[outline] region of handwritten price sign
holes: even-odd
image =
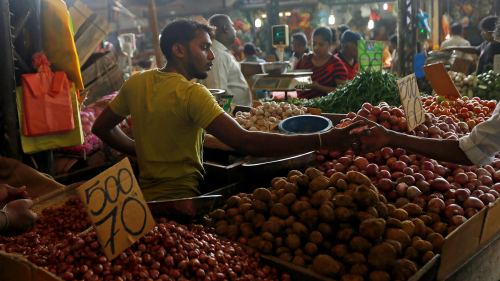
[[[452,66],[451,71],[460,72],[466,75],[468,75],[469,67],[472,62],[473,61],[461,58],[455,58],[455,60]]]
[[[126,158],[120,162],[86,183],[77,189],[80,197],[86,208],[92,223],[96,231],[100,243],[104,249],[106,257],[111,260],[130,246],[154,227],[155,223],[137,182],[133,174],[129,160]]]
[[[421,124],[425,121],[425,112],[423,108],[418,87],[415,75],[413,73],[397,81],[401,101],[404,109],[409,131],[413,130],[416,127]]]

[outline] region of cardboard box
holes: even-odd
[[[0,251],[0,280],[5,281],[58,281],[62,280],[53,274],[38,267],[29,261],[25,258],[19,255],[15,254],[10,254]]]
[[[497,219],[500,217],[500,200],[496,200],[494,203],[490,203],[488,207],[488,211],[485,218],[482,230],[480,241],[480,245],[482,245],[490,240],[494,235],[498,235],[500,228],[500,220]]]

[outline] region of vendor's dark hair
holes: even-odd
[[[389,40],[390,42],[395,44],[397,45],[398,40],[397,35],[398,34],[394,34],[390,36]]]
[[[255,45],[251,42],[246,42],[243,47],[243,51],[246,57],[247,56],[252,56],[256,54],[256,49]]]
[[[454,35],[462,35],[463,29],[463,25],[461,23],[457,22],[455,23],[453,23],[450,27],[450,32]]]
[[[481,20],[481,21],[479,24],[480,28],[484,30],[491,31],[492,31],[495,29],[495,25],[499,18],[497,17],[499,16],[495,16],[491,15],[493,16],[488,16]]]
[[[333,37],[331,29],[329,27],[321,26],[316,28],[315,28],[312,34],[312,37],[317,36],[322,36],[325,41],[331,43],[332,41],[332,37]]]
[[[307,38],[305,34],[301,32],[299,32],[292,35],[293,41],[299,42],[301,45],[306,46],[307,46]]]
[[[342,25],[337,26],[337,30],[339,31],[339,39],[345,31],[351,28],[349,26],[345,24],[340,24]]]
[[[332,33],[332,41],[330,41],[334,44],[335,44],[339,41],[338,32],[336,28],[330,28],[330,29]]]
[[[198,30],[204,31],[208,33],[211,39],[215,38],[214,37],[215,27],[211,26],[204,18],[196,17],[192,17],[188,19],[182,18],[176,19],[166,25],[163,29],[161,33],[160,43],[160,47],[162,52],[165,56],[167,60],[173,59],[173,53],[172,48],[175,43],[178,43],[184,46],[188,46],[190,42],[196,38]]]

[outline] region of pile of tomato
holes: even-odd
[[[488,119],[492,114],[497,105],[497,101],[493,100],[482,100],[477,97],[470,99],[467,97],[458,98],[454,96],[442,96],[434,95],[436,96],[421,97],[425,112],[432,113],[438,117],[442,115],[446,115],[452,117],[455,122],[461,121],[466,122],[470,129],[471,129],[478,124]]]

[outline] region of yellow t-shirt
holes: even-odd
[[[156,69],[142,72],[130,77],[125,83],[118,94],[109,104],[110,108],[118,115],[123,117],[132,116],[133,126],[137,157],[140,171],[139,183],[146,201],[154,201],[190,197],[200,195],[198,190],[199,180],[203,179],[202,150],[204,130],[223,110],[216,102],[211,93],[202,85],[188,81],[182,75],[175,73],[165,73]]]

